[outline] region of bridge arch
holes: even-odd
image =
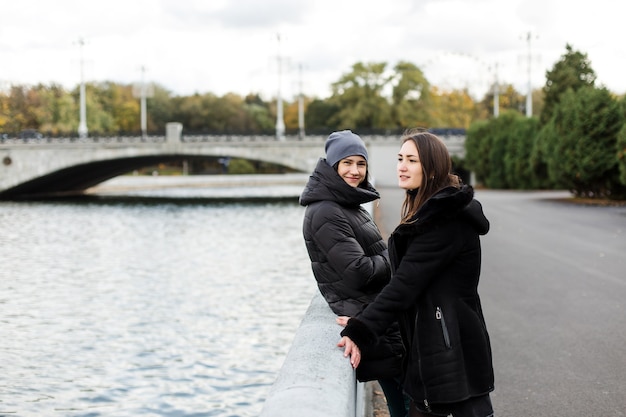
[[[110,159],[87,162],[62,168],[24,182],[16,186],[0,192],[0,198],[29,198],[41,196],[58,196],[82,194],[84,190],[110,179],[139,169],[156,165],[162,163],[169,163],[187,160],[209,158],[196,155],[155,155],[137,157]]]
[[[77,194],[99,183],[134,170],[164,162],[210,159],[221,157],[231,157],[266,162],[287,167],[302,172],[310,172],[323,152],[323,141],[318,139],[303,141],[278,142],[273,139],[246,141],[241,139],[225,141],[180,141],[170,142],[161,138],[155,141],[143,142],[140,138],[132,140],[127,138],[124,142],[82,142],[58,141],[54,143],[0,145],[0,160],[4,161],[0,166],[0,199],[26,198],[35,196]]]
[[[277,141],[273,136],[186,136],[182,138],[179,131],[176,136],[155,137],[148,139],[137,137],[113,138],[93,138],[74,140],[68,138],[34,143],[0,143],[0,199],[12,199],[51,195],[77,194],[99,183],[134,170],[164,162],[211,158],[230,157],[266,162],[287,167],[299,172],[310,173],[324,153],[325,136],[311,136],[301,139],[296,136]],[[369,150],[371,171],[378,186],[396,185],[395,163],[399,142],[399,136],[362,136]],[[465,131],[438,132],[453,155],[464,157]]]

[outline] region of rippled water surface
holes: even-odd
[[[162,202],[125,202],[104,200],[96,202],[0,203],[0,364],[0,415],[37,416],[257,416],[289,348],[295,332],[316,288],[300,232],[303,210],[297,203],[266,203]]]

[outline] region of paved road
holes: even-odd
[[[492,398],[497,416],[569,417],[576,416],[626,416],[626,207],[598,207],[574,205],[553,200],[568,194],[557,192],[515,192],[478,190],[476,195],[491,223],[491,231],[482,239],[483,263],[480,291],[494,353],[496,388]],[[400,189],[382,188],[377,219],[385,234],[391,232],[398,222],[403,193]]]

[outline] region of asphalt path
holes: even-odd
[[[492,396],[496,416],[532,416],[536,417],[581,416],[626,416],[626,207],[605,207],[578,205],[562,201],[570,195],[565,192],[526,192],[477,190],[476,195],[491,223],[491,231],[481,239],[483,251],[481,280],[479,288],[493,349],[496,388]],[[386,236],[398,223],[403,191],[397,188],[378,188],[381,196],[376,214],[377,222]]]

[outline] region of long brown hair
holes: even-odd
[[[414,217],[418,211],[428,199],[440,190],[449,186],[460,187],[460,178],[456,175],[452,174],[452,164],[450,156],[446,146],[440,138],[433,134],[422,129],[412,129],[405,131],[402,137],[402,143],[411,140],[415,143],[422,167],[422,183],[417,190],[407,191],[402,207],[401,216],[401,223],[410,223],[415,221]]]

